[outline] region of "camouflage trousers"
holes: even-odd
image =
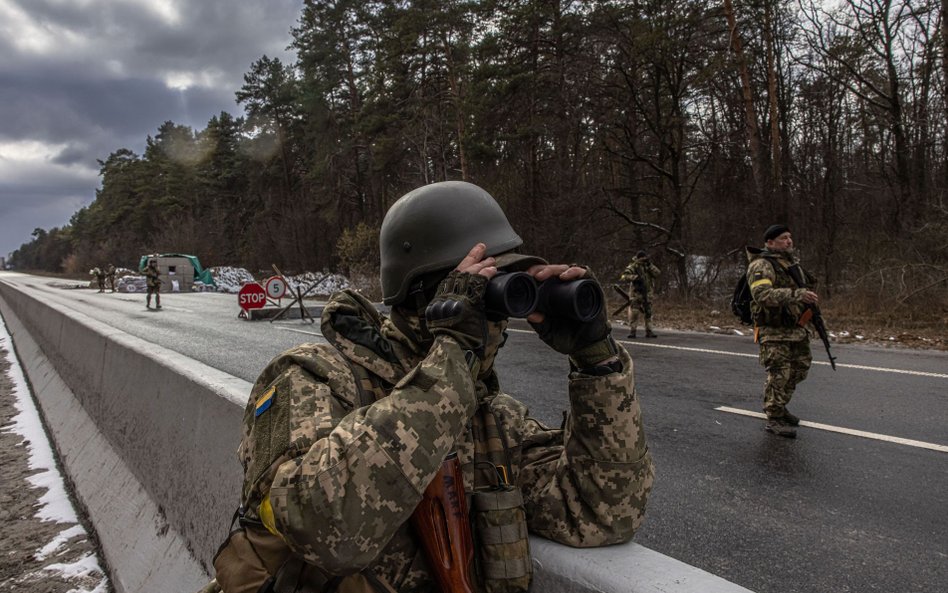
[[[630,330],[636,329],[640,312],[644,317],[645,330],[649,332],[652,328],[651,322],[652,316],[651,296],[647,299],[644,298],[642,294],[630,288],[630,295],[632,298],[632,303],[628,308],[628,323]]]
[[[771,341],[760,343],[760,364],[767,369],[767,379],[765,384],[763,408],[769,418],[784,416],[785,409],[792,397],[796,386],[806,378],[811,364],[812,357],[809,340],[800,341]]]
[[[150,306],[153,293],[155,295],[156,305],[160,306],[160,285],[156,285],[154,286],[147,286],[146,288],[147,292],[146,297],[146,306]]]

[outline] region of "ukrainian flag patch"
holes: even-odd
[[[271,387],[258,398],[255,405],[255,418],[258,417],[270,408],[272,404],[276,388],[275,387]]]

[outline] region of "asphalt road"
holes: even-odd
[[[825,427],[800,427],[797,440],[784,440],[764,432],[762,419],[717,409],[723,407],[758,413],[764,375],[756,360],[756,347],[749,337],[663,331],[657,340],[627,340],[621,327],[613,333],[632,353],[649,442],[658,471],[644,527],[635,538],[640,544],[706,570],[758,592],[945,592],[948,581],[948,353],[848,345],[834,346],[840,368],[834,373],[826,364],[821,344],[814,343],[814,367],[790,404],[796,415]],[[143,295],[99,294],[90,290],[67,290],[63,281],[3,273],[0,280],[28,287],[55,305],[69,308],[252,382],[270,358],[301,341],[321,341],[318,324],[239,320],[235,295],[201,294],[164,295],[162,312],[145,311]],[[525,325],[515,323],[497,363],[503,387],[530,406],[535,417],[558,426],[565,406],[566,360],[552,354]],[[868,436],[836,432],[836,428],[868,432]]]

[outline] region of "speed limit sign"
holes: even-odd
[[[272,299],[282,299],[286,292],[287,286],[283,278],[278,276],[272,276],[265,283],[265,289],[268,297]]]

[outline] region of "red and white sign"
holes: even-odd
[[[266,292],[269,298],[278,300],[283,298],[285,296],[287,288],[286,283],[281,276],[273,276],[266,280],[265,287]]]
[[[257,309],[265,307],[267,298],[267,294],[264,288],[258,283],[251,282],[244,285],[238,292],[238,300],[239,306],[244,310]]]

